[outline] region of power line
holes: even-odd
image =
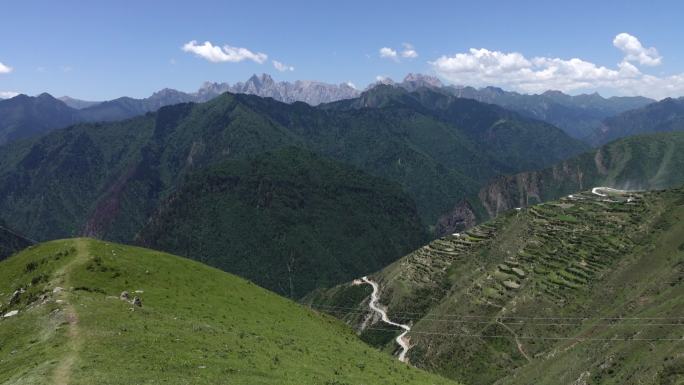
[[[15,231],[11,229],[7,228],[3,226],[0,226],[0,230],[1,229],[10,233],[11,234],[23,239],[24,239],[34,244],[37,244],[38,242],[23,235],[18,233]]]
[[[475,319],[471,320],[455,319],[446,319],[425,317],[423,318],[408,318],[399,316],[399,318],[406,320],[413,321],[414,323],[427,321],[434,322],[440,322],[458,324],[489,324],[499,322],[512,326],[525,326],[529,325],[540,326],[655,326],[684,326],[684,321],[677,323],[635,323],[631,322],[599,323],[591,323],[592,320],[601,320],[599,319],[586,319],[587,322],[574,322],[560,323],[544,322],[544,323],[520,321],[502,322],[507,317],[497,317],[495,316],[489,317],[489,320],[481,320]],[[332,311],[329,313],[350,314],[367,314],[370,312],[362,311],[352,311],[348,312],[336,311]],[[397,313],[393,313],[395,316]]]
[[[558,337],[536,336],[525,336],[503,335],[489,335],[477,334],[455,333],[417,331],[411,330],[409,334],[437,335],[442,336],[468,337],[471,338],[508,338],[530,340],[566,340],[589,341],[597,341],[640,342],[650,341],[652,342],[659,341],[684,342],[684,337],[676,338],[642,338],[638,337],[630,338],[625,337],[619,338],[615,337],[611,338],[583,337]],[[368,328],[364,330],[393,331],[397,331],[393,329],[376,328]]]
[[[504,316],[500,317],[480,315],[463,315],[451,313],[440,314],[440,316],[448,317],[444,319],[489,319],[494,318],[499,319],[546,320],[580,320],[584,321],[593,320],[670,320],[682,320],[684,323],[684,316],[666,317],[590,317],[586,316],[580,317],[566,317],[562,316],[554,317],[513,316]],[[337,309],[344,310],[348,310],[350,314],[354,311],[364,313],[359,307],[347,307],[323,305],[308,305],[308,307],[325,311],[329,309],[333,310]],[[399,316],[404,315],[411,316],[428,316],[429,314],[414,312],[391,312],[391,314]]]

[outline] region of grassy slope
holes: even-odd
[[[407,366],[361,343],[351,330],[333,318],[312,312],[239,278],[192,261],[154,251],[85,239],[74,239],[49,242],[35,246],[0,263],[0,290],[4,312],[11,309],[21,310],[18,316],[0,320],[0,383],[8,384],[282,384],[446,384],[451,382]],[[137,308],[117,298],[124,289],[142,297],[143,307]],[[9,293],[19,287],[27,289],[20,302],[11,306],[6,305]],[[67,288],[62,293],[51,294],[57,286]]]
[[[680,190],[646,193],[634,203],[608,203],[588,193],[578,195],[582,200],[565,200],[534,206],[527,210],[509,212],[490,222],[470,230],[465,238],[450,236],[436,241],[400,260],[375,275],[382,287],[381,302],[388,305],[390,317],[412,323],[410,360],[419,366],[471,384],[597,384],[680,383],[684,378],[684,318],[684,192]],[[345,285],[312,296],[311,300],[320,306],[337,306],[331,312],[358,326],[366,310],[368,293],[355,286]],[[394,349],[391,331],[366,330],[361,336],[374,343]],[[373,328],[387,329],[382,324]],[[511,289],[511,282],[520,287]]]

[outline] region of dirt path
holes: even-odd
[[[531,360],[529,356],[525,352],[523,344],[519,341],[518,337],[514,330],[512,329],[507,325],[499,320],[497,320],[498,325],[499,324],[509,331],[513,336],[516,343],[518,349],[522,356],[529,362],[531,362]]]
[[[365,276],[361,279],[366,283],[372,286],[373,290],[369,304],[369,307],[374,311],[380,314],[382,321],[388,324],[402,328],[405,331],[395,339],[402,349],[398,357],[401,362],[407,362],[406,354],[410,348],[409,341],[407,334],[411,329],[408,325],[401,324],[391,321],[387,315],[385,310],[382,309],[378,303],[379,297],[379,285],[375,282],[370,280]]]
[[[63,309],[68,326],[67,334],[68,338],[67,346],[68,350],[54,371],[52,383],[56,385],[67,385],[71,383],[71,375],[73,367],[78,358],[79,353],[83,345],[83,342],[79,327],[79,319],[78,314],[72,302],[72,294],[67,290],[63,290],[55,296],[65,302]],[[66,265],[62,271],[63,275],[63,285],[68,289],[70,286],[70,274],[74,267],[86,262],[88,257],[86,240],[82,239],[75,239],[76,255],[70,263]]]

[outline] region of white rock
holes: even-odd
[[[12,317],[17,315],[19,312],[18,310],[14,310],[5,314],[3,317],[6,318]]]
[[[53,294],[56,294],[62,292],[64,289],[61,287],[55,287],[53,290]]]

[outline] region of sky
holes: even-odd
[[[383,76],[400,80],[409,72],[431,74],[448,84],[499,87],[529,94],[555,89],[574,94],[597,91],[603,95],[643,95],[659,99],[671,96],[684,96],[684,23],[684,2],[678,1],[488,1],[301,1],[168,1],[146,0],[129,1],[13,0],[0,4],[0,96],[8,97],[16,93],[65,95],[86,100],[105,100],[122,96],[145,97],[165,87],[194,92],[206,81],[233,83],[246,80],[251,74],[269,73],[277,80],[317,80],[333,83],[350,82],[361,89]]]

